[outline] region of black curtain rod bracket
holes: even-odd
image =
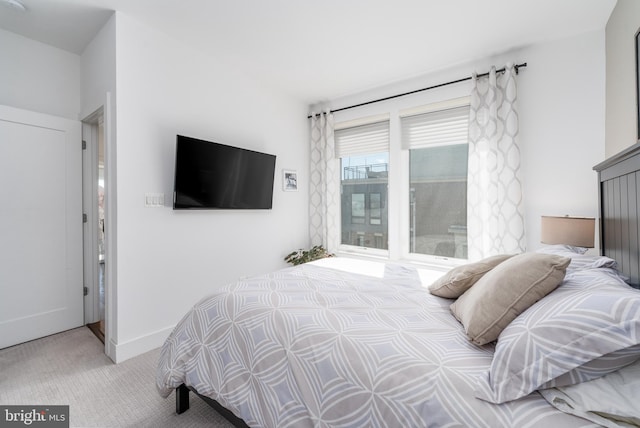
[[[424,88],[411,91],[382,98],[357,104],[332,110],[327,113],[333,113],[354,108],[363,106],[409,95],[454,84],[470,80],[474,77],[472,76],[463,78],[439,84]],[[519,74],[519,69],[527,66],[526,62],[514,66],[516,74]],[[487,76],[491,73],[489,72],[481,74],[478,74],[477,77],[483,77]],[[504,67],[496,71],[496,73],[502,73],[506,70]],[[326,114],[326,111],[321,113],[316,113],[315,116],[322,114]],[[314,115],[308,115],[307,118],[310,118]]]

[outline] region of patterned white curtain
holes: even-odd
[[[337,172],[339,161],[335,156],[334,127],[333,115],[329,113],[316,115],[312,113],[310,145],[309,212],[310,241],[311,246],[322,245],[330,252],[335,252],[338,246],[339,222],[339,206],[340,202],[339,187]]]
[[[506,253],[517,253],[525,251],[524,216],[522,189],[522,181],[520,177],[520,149],[518,145],[518,114],[516,106],[517,95],[515,67],[508,63],[504,73],[498,76],[493,66],[488,77],[473,76],[474,85],[471,95],[469,126],[468,201],[467,208],[468,244],[468,260],[476,260],[492,255]]]

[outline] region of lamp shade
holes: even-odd
[[[595,224],[595,219],[583,217],[568,217],[542,216],[541,223],[541,242],[547,244],[564,244],[588,248],[594,248]]]

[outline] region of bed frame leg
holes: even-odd
[[[175,392],[176,396],[176,413],[181,414],[189,409],[189,389],[183,384],[176,388]]]

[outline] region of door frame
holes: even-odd
[[[105,306],[104,335],[105,354],[113,361],[117,362],[118,331],[117,326],[117,248],[116,173],[116,145],[115,124],[116,120],[115,103],[111,100],[115,97],[110,92],[106,92],[103,104],[94,107],[91,113],[86,115],[82,122],[97,124],[98,119],[101,115],[103,119],[104,143],[104,184],[105,198],[104,203],[105,223],[104,252],[105,256],[104,277]],[[95,246],[91,247],[97,252],[97,228],[95,228]],[[97,219],[97,201],[92,205],[96,210],[94,214]],[[97,198],[97,187],[92,194]],[[97,158],[95,164],[97,178]],[[97,260],[97,253],[94,258],[88,260]],[[97,179],[93,183],[97,183]]]

